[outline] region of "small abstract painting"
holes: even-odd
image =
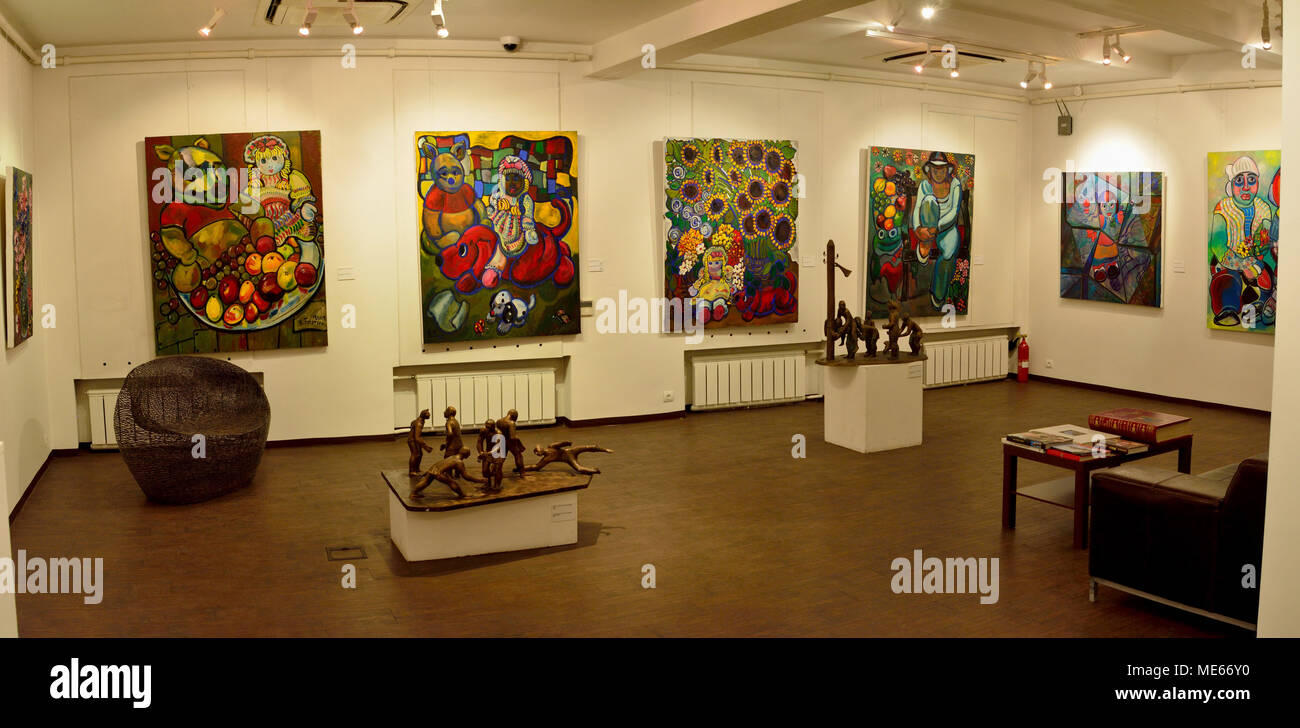
[[[1162,253],[1163,174],[1159,172],[1071,173],[1063,174],[1061,213],[1061,252],[1060,297],[1159,307],[1162,303]]]
[[[417,208],[418,212],[423,337],[424,343],[578,334],[580,329],[577,133],[573,132],[448,132],[415,133]]]
[[[1274,334],[1276,318],[1276,284],[1278,260],[1281,154],[1279,150],[1209,153],[1207,174],[1208,206],[1210,213],[1208,240],[1209,281],[1207,321],[1209,328]]]
[[[869,231],[866,310],[874,317],[887,317],[889,301],[896,301],[902,311],[915,316],[968,313],[969,299],[975,157],[971,154],[886,147],[871,147],[867,180],[869,194],[868,223]]]
[[[33,296],[33,249],[32,224],[33,178],[31,174],[11,166],[8,170],[8,198],[6,202],[6,213],[9,236],[4,245],[4,266],[5,296],[8,306],[5,325],[6,335],[6,345],[10,348],[16,347],[31,337],[34,329]]]
[[[324,223],[321,172],[321,138],[319,130],[149,137],[144,144],[155,343],[157,354],[182,354],[325,346],[328,340],[324,261]]]
[[[787,140],[667,139],[665,146],[665,215],[667,222],[665,253],[665,286],[666,310],[687,311],[707,328],[785,323],[798,321],[798,264],[792,250],[796,244],[799,197],[795,144]]]

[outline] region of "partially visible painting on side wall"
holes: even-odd
[[[868,259],[866,309],[871,316],[883,318],[889,316],[889,302],[897,302],[901,311],[916,316],[969,313],[969,300],[975,155],[885,147],[871,147],[867,180],[869,194],[868,219]]]
[[[786,323],[798,320],[798,264],[792,249],[796,246],[799,197],[795,144],[788,140],[694,139],[668,139],[665,144],[665,216],[666,220],[665,265],[665,330],[681,330],[679,311],[687,311],[691,321],[703,321],[705,328]]]
[[[1281,172],[1281,153],[1278,149],[1253,151],[1209,153],[1207,167],[1209,220],[1208,245],[1209,278],[1207,324],[1212,329],[1270,333],[1275,331]]]
[[[1079,173],[1067,172],[1062,176],[1060,297],[1158,307],[1162,306],[1163,260],[1162,223],[1163,201],[1163,175],[1159,172]]]
[[[577,132],[447,132],[416,132],[416,208],[418,215],[423,339],[425,343],[575,334],[580,332]]]
[[[9,167],[8,172],[8,197],[6,201],[7,235],[4,244],[4,292],[6,303],[5,329],[6,333],[6,345],[10,348],[16,347],[31,337],[34,329],[33,306],[33,248],[32,225],[33,175],[15,167]]]
[[[324,223],[321,174],[321,136],[319,130],[149,137],[144,142],[152,299],[157,354],[181,354],[326,346],[328,340],[324,261]]]

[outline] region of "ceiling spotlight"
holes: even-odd
[[[1111,65],[1111,44],[1109,36],[1105,36],[1103,39],[1103,56],[1102,63],[1105,65]]]
[[[1266,50],[1271,49],[1271,40],[1269,10],[1267,0],[1262,3],[1261,45],[1261,47]]]
[[[350,27],[354,35],[359,35],[364,32],[364,28],[361,24],[355,10],[355,0],[349,0],[348,9],[343,13],[343,17]]]
[[[912,67],[917,74],[923,73],[924,68],[931,62],[932,58],[931,50],[928,46],[923,58]]]
[[[308,0],[307,9],[302,23],[298,30],[299,35],[306,37],[310,35],[312,25],[317,17],[317,12],[310,0]]]
[[[431,11],[431,17],[434,21],[437,35],[440,39],[449,37],[449,32],[446,26],[446,20],[442,6],[442,0],[435,0],[434,8]]]
[[[932,19],[936,12],[935,8],[932,6],[927,5],[927,6],[922,7],[921,12],[922,17],[927,20]]]
[[[203,37],[209,37],[215,26],[225,14],[225,10],[221,8],[216,8],[212,17],[205,25],[198,30],[199,34]]]
[[[1119,36],[1116,34],[1113,48],[1119,55],[1124,63],[1128,63],[1131,59],[1131,55],[1124,51],[1124,50],[1119,43]]]
[[[1042,80],[1044,89],[1048,90],[1052,88],[1052,83],[1048,80],[1046,70],[1046,63],[1043,61],[1037,61],[1029,60],[1027,63],[1027,74],[1019,84],[1022,89],[1028,89],[1029,85],[1036,77]]]

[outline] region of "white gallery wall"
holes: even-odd
[[[1031,349],[1031,373],[1062,379],[1269,411],[1273,376],[1273,335],[1212,330],[1206,325],[1208,307],[1207,204],[1207,154],[1211,152],[1281,148],[1280,88],[1263,88],[1151,95],[1067,102],[1074,119],[1074,135],[1057,136],[1057,108],[1050,104],[1033,106],[1033,164],[1029,182],[1037,187],[1030,201],[1031,240],[1027,330]],[[1048,169],[1064,170],[1072,160],[1074,170],[1099,172],[1156,171],[1165,173],[1163,233],[1163,308],[1059,298],[1060,205],[1044,201],[1041,195]],[[1281,272],[1281,288],[1286,289],[1286,273]]]
[[[147,136],[249,130],[321,129],[330,317],[329,347],[222,355],[262,375],[272,409],[272,440],[390,433],[394,424],[394,367],[465,365],[526,359],[567,362],[557,413],[575,420],[653,414],[684,409],[686,355],[729,347],[815,347],[820,339],[825,297],[821,254],[827,237],[837,240],[841,262],[855,272],[837,291],[861,309],[864,227],[863,159],[871,144],[976,153],[976,219],[1008,221],[1003,225],[976,223],[971,314],[960,319],[961,326],[1003,325],[1023,319],[1016,266],[1028,244],[1023,201],[1028,198],[1029,109],[1024,103],[901,88],[753,75],[650,70],[617,82],[587,79],[584,64],[552,61],[360,57],[356,69],[344,69],[336,58],[302,58],[102,64],[33,70],[38,125],[37,162],[43,197],[36,214],[43,235],[41,257],[61,260],[63,274],[38,295],[75,314],[48,335],[53,448],[74,447],[80,439],[72,380],[115,379],[152,356],[142,139]],[[798,324],[714,330],[693,346],[678,335],[595,333],[595,318],[584,317],[580,336],[423,346],[420,328],[413,133],[434,130],[575,130],[579,133],[580,257],[582,299],[662,296],[661,141],[670,135],[795,139],[809,196],[801,202],[799,219],[800,317]],[[341,306],[356,308],[356,328],[341,327]],[[337,280],[342,267],[354,268],[355,280]],[[603,263],[599,272],[586,269],[593,258]]]
[[[49,454],[51,437],[50,414],[47,400],[46,365],[49,330],[41,328],[39,319],[42,300],[38,295],[35,305],[37,319],[32,338],[15,348],[0,350],[0,443],[4,443],[3,474],[10,506],[14,506]],[[15,166],[34,174],[34,205],[39,208],[45,189],[36,156],[36,115],[33,110],[33,79],[31,66],[8,44],[0,42],[0,175],[5,167]],[[38,291],[56,281],[58,261],[33,254],[34,290]],[[7,302],[0,302],[0,310],[10,316]],[[39,222],[34,221],[34,236],[42,234]],[[71,318],[75,309],[65,310]]]

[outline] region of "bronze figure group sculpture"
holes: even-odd
[[[526,472],[537,472],[553,462],[565,462],[577,473],[584,475],[600,474],[600,469],[583,467],[576,458],[586,452],[612,453],[612,450],[594,445],[573,447],[570,441],[557,442],[546,447],[536,446],[533,452],[541,458],[534,465],[524,465],[525,447],[517,434],[518,412],[511,408],[502,419],[486,421],[479,433],[476,444],[477,458],[481,464],[482,478],[469,474],[465,464],[472,452],[462,444],[460,423],[456,418],[456,408],[449,406],[443,413],[445,420],[445,441],[439,448],[445,456],[426,471],[420,472],[419,468],[423,453],[433,451],[422,439],[423,424],[430,416],[429,410],[423,410],[411,424],[407,439],[411,452],[409,475],[420,478],[412,487],[412,495],[418,495],[435,481],[446,484],[459,499],[468,497],[456,479],[480,484],[480,496],[498,494],[504,489],[504,466],[507,456],[513,456],[515,466],[512,472],[519,479],[526,479]]]
[[[850,271],[836,261],[834,241],[827,242],[825,257],[827,268],[827,316],[824,326],[826,341],[826,356],[817,363],[831,364],[836,362],[835,348],[837,343],[844,346],[847,354],[844,361],[852,362],[856,359],[860,341],[865,344],[864,360],[876,358],[881,333],[868,311],[865,318],[853,316],[844,300],[835,301],[835,270],[839,269],[845,276],[850,275]],[[889,316],[883,330],[887,340],[883,351],[884,357],[896,362],[900,356],[899,339],[907,336],[912,360],[923,358],[922,338],[923,331],[919,324],[906,312],[901,312],[897,301],[889,301]]]

